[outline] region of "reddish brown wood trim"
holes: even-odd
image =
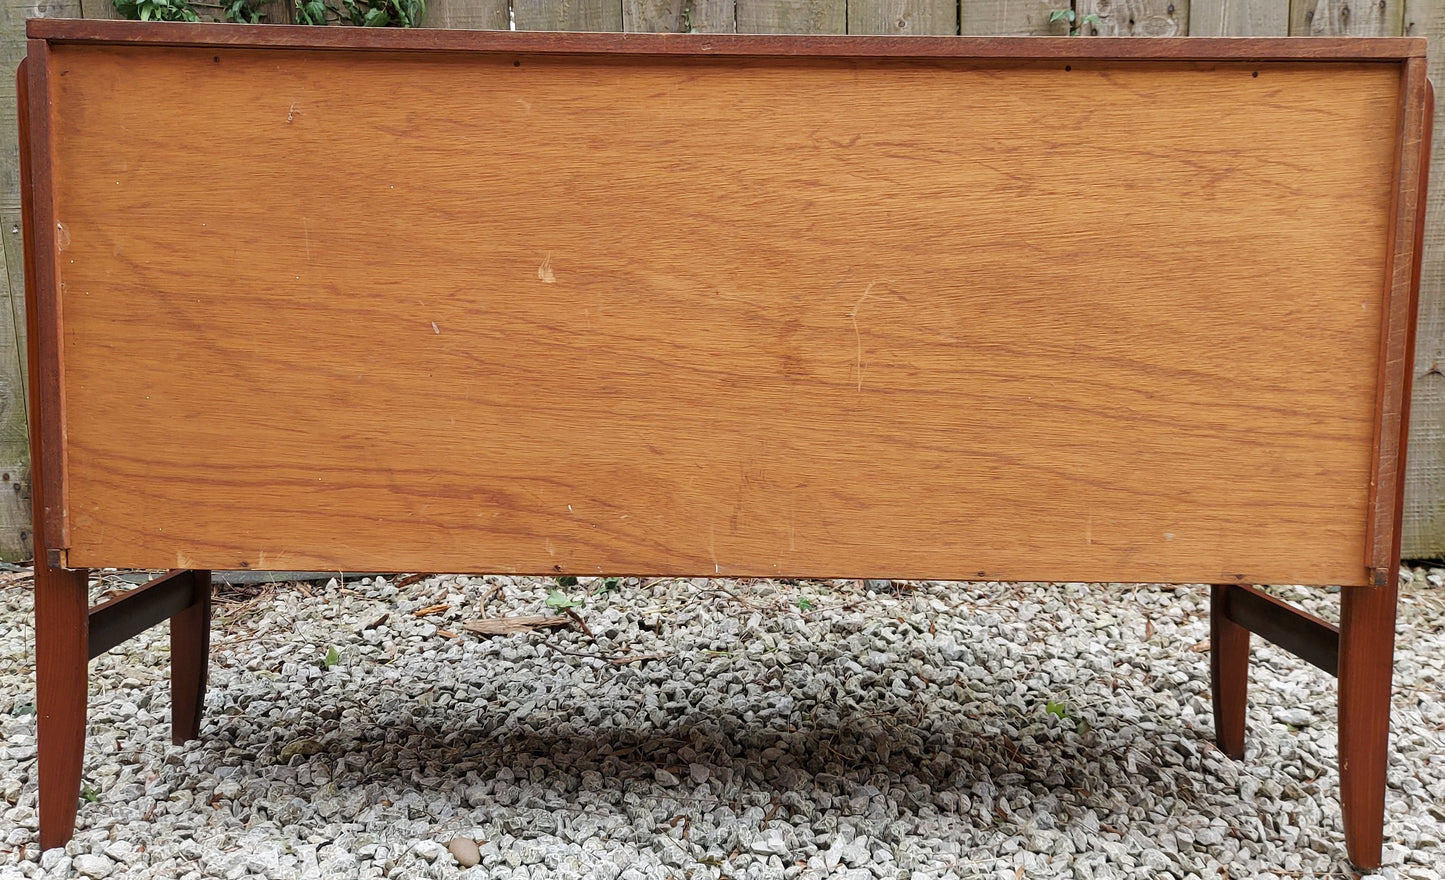
[[[265,47],[608,54],[994,58],[1033,59],[1246,60],[1394,60],[1425,55],[1424,38],[1150,38],[952,37],[835,36],[532,32],[174,23],[36,18],[27,22],[27,36],[57,42],[116,42],[195,46],[245,45]]]
[[[1210,622],[1210,673],[1216,745],[1230,758],[1240,760],[1244,758],[1247,708],[1248,675],[1251,634],[1249,630],[1230,619],[1227,612],[1230,591],[1235,587],[1229,584],[1211,585]]]
[[[187,570],[175,570],[89,609],[88,656],[93,659],[138,634],[191,608],[199,600],[193,571]]]
[[[26,221],[26,277],[35,281],[27,287],[27,314],[35,316],[29,337],[32,350],[37,356],[31,367],[33,398],[31,420],[39,426],[32,439],[33,483],[43,484],[46,545],[35,547],[36,558],[49,558],[48,551],[68,549],[70,536],[66,511],[69,494],[66,478],[65,422],[63,396],[63,357],[56,246],[57,224],[51,162],[51,138],[48,69],[49,46],[44,40],[30,39],[27,56],[28,88],[26,118],[30,127],[22,150],[28,162],[21,176],[29,194],[22,197],[29,209]]]
[[[1222,613],[1223,617],[1332,675],[1338,675],[1340,629],[1317,617],[1248,585],[1223,585],[1212,597],[1213,602],[1222,602]]]
[[[1424,58],[1411,58],[1403,64],[1394,200],[1388,250],[1386,286],[1381,328],[1375,440],[1366,537],[1366,563],[1372,584],[1382,587],[1393,580],[1398,566],[1404,479],[1405,449],[1413,351],[1413,330],[1418,291],[1420,213],[1423,208],[1423,175],[1428,173],[1428,130],[1425,126],[1428,83]]]

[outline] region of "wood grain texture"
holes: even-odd
[[[1251,586],[1242,584],[1228,586],[1224,611],[1228,619],[1331,675],[1338,675],[1339,651],[1339,627]]]
[[[512,13],[516,28],[523,31],[597,31],[618,32],[623,30],[623,0],[512,0]]]
[[[12,212],[0,212],[0,234],[3,238],[5,265],[10,294],[10,305],[16,341],[18,374],[13,364],[2,380],[21,387],[20,401],[27,411],[27,428],[20,438],[12,443],[0,469],[0,531],[8,536],[5,542],[10,548],[3,557],[10,561],[20,561],[32,558],[33,550],[31,519],[32,496],[30,491],[31,457],[28,441],[29,373],[27,350],[23,237],[21,233],[21,214],[18,208]]]
[[[736,28],[734,0],[624,0],[623,9],[624,29],[629,32],[665,33],[734,33]]]
[[[1296,36],[1395,36],[1402,34],[1405,0],[1314,0],[1290,0],[1290,34]]]
[[[1266,37],[1283,36],[1289,34],[1289,0],[1189,0],[1189,35],[1208,37]]]
[[[1376,440],[1367,532],[1369,545],[1367,560],[1376,587],[1396,580],[1401,542],[1401,517],[1413,358],[1415,318],[1418,299],[1417,227],[1421,219],[1423,191],[1427,177],[1421,162],[1430,142],[1425,120],[1429,109],[1429,88],[1424,59],[1414,58],[1406,62],[1402,79],[1401,102],[1397,112],[1398,176],[1392,203],[1386,274],[1385,322],[1381,326]]]
[[[1432,148],[1431,176],[1423,231],[1422,268],[1418,314],[1418,340],[1413,367],[1413,386],[1403,519],[1403,555],[1412,559],[1445,556],[1445,136],[1437,131]],[[1429,39],[1428,74],[1434,82],[1445,82],[1445,3],[1417,1],[1409,4],[1405,12],[1407,34]],[[1436,118],[1435,128],[1445,125],[1445,120]]]
[[[88,687],[88,579],[86,570],[54,568],[38,557],[34,570],[37,734],[37,771],[39,794],[40,845],[46,849],[65,844],[71,837],[78,808],[84,749]],[[27,292],[33,307],[38,293],[37,273],[33,271],[34,233],[35,176],[30,166],[33,113],[29,99],[37,82],[33,67],[44,62],[46,51],[43,44],[35,47],[17,69],[21,196],[27,240]],[[59,536],[48,536],[45,530],[48,519],[42,487],[39,480],[33,490],[36,544],[43,547],[60,541]],[[45,441],[38,418],[30,423],[31,443],[39,449]],[[27,309],[31,338],[38,338],[37,307]],[[40,353],[33,347],[29,353],[32,374],[39,374]],[[39,410],[40,385],[32,386],[32,409]]]
[[[1075,5],[1083,36],[1123,36],[1174,37],[1189,34],[1189,0],[1078,0]],[[1088,15],[1097,15],[1099,20],[1090,24],[1082,24]]]
[[[52,169],[51,115],[46,101],[27,100],[29,96],[49,95],[51,52],[46,41],[31,39],[22,69],[28,82],[20,92],[22,117],[21,134],[21,189],[24,214],[27,335],[29,340],[31,449],[35,451],[32,461],[32,493],[38,500],[32,510],[45,516],[44,530],[39,523],[33,523],[37,561],[42,551],[69,547],[69,525],[65,508],[68,498],[61,319],[58,273],[58,237]],[[47,483],[42,494],[37,485],[42,482]]]
[[[208,674],[212,600],[212,572],[192,570],[184,573],[192,590],[191,605],[170,619],[172,694],[172,742],[178,746],[198,737],[202,717]]]
[[[510,30],[510,13],[507,0],[428,0],[423,23],[426,28]]]
[[[123,20],[114,6],[113,0],[79,0],[80,14],[83,18],[91,20]]]
[[[1234,59],[1253,61],[1323,60],[1336,61],[1395,60],[1425,56],[1427,41],[1420,38],[1352,38],[1280,39],[1102,37],[1094,39],[992,36],[950,37],[748,35],[660,34],[456,31],[436,29],[335,28],[33,19],[26,22],[29,37],[63,43],[120,43],[158,46],[327,48],[357,51],[439,51],[472,53],[583,54],[654,56],[777,56],[867,58],[965,58],[1009,61],[1055,59],[1194,61],[1209,62]]]
[[[1338,709],[1340,790],[1347,849],[1351,862],[1367,871],[1381,865],[1386,784],[1398,584],[1393,577],[1385,586],[1347,589],[1342,592],[1340,632],[1339,705]]]
[[[1067,37],[1069,30],[1067,22],[1061,21],[1050,22],[1052,10],[1062,8],[1050,0],[978,0],[960,3],[960,33],[967,35],[998,35]]]
[[[850,0],[847,4],[847,33],[852,34],[884,34],[905,35],[928,34],[957,34],[959,26],[958,0]]]
[[[847,20],[846,3],[835,0],[736,0],[736,27],[739,34],[847,34]]]
[[[1210,617],[1210,680],[1216,745],[1230,758],[1241,761],[1244,757],[1247,710],[1248,678],[1251,634],[1249,630],[1231,620],[1227,614],[1230,592],[1235,585],[1216,584],[1211,586]]]
[[[13,275],[9,262],[13,255],[0,250],[0,276],[6,283],[4,302],[0,302],[0,559],[18,561],[30,558],[30,517],[27,509],[30,499],[25,487],[28,483],[29,457],[24,375],[21,364],[25,356],[23,345],[24,333],[18,331],[14,323],[17,312],[23,318],[24,308],[14,305],[9,282]],[[23,287],[17,291],[23,299]]]
[[[18,206],[14,211],[0,212],[0,243],[3,247],[6,272],[11,293],[10,302],[16,335],[21,369],[20,380],[25,390],[25,399],[28,407],[28,359],[25,355],[28,337],[25,312],[25,282],[24,271],[25,259],[22,229],[22,216]]]
[[[63,251],[72,564],[376,569],[926,576],[1360,584],[1399,81],[1397,65],[1048,65],[998,70],[968,63],[837,60],[403,56],[316,52],[279,67],[265,51],[56,45],[52,92]],[[194,172],[166,152],[246,142]],[[163,108],[141,97],[177,75],[194,87]],[[188,369],[161,351],[208,350],[204,369]],[[406,143],[407,166],[359,177],[349,169],[380,167]],[[658,100],[685,89],[710,95],[708,102]]]

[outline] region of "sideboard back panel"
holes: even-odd
[[[965,60],[531,55],[57,44],[50,49],[51,142],[62,347],[69,564],[81,566],[947,578],[1364,583],[1402,85],[1400,63],[1007,62]]]

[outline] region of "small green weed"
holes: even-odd
[[[556,610],[566,610],[572,608],[584,606],[585,602],[581,600],[573,600],[559,590],[554,589],[549,594],[546,600],[546,605]],[[576,578],[570,578],[575,585]]]
[[[1051,11],[1049,20],[1050,24],[1061,20],[1068,22],[1070,36],[1080,36],[1083,26],[1101,24],[1101,19],[1097,14],[1089,13],[1079,20],[1075,9],[1069,8],[1067,9],[1056,9]]]

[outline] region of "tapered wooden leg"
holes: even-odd
[[[45,849],[63,845],[71,839],[78,809],[86,727],[88,676],[88,610],[87,571],[47,567],[44,559],[36,559],[35,576],[36,662],[38,734],[37,753],[39,792],[40,845]]]
[[[1250,631],[1226,617],[1229,585],[1212,585],[1211,590],[1211,631],[1210,650],[1211,684],[1216,743],[1225,754],[1236,760],[1243,758],[1250,644]]]
[[[1339,695],[1339,760],[1342,805],[1347,849],[1351,861],[1362,869],[1376,869],[1381,861],[1397,594],[1397,584],[1381,587],[1347,587],[1343,589],[1340,630]]]
[[[171,618],[172,712],[173,742],[178,745],[198,736],[207,681],[211,609],[211,572],[193,569],[190,573],[194,600],[191,606]]]

